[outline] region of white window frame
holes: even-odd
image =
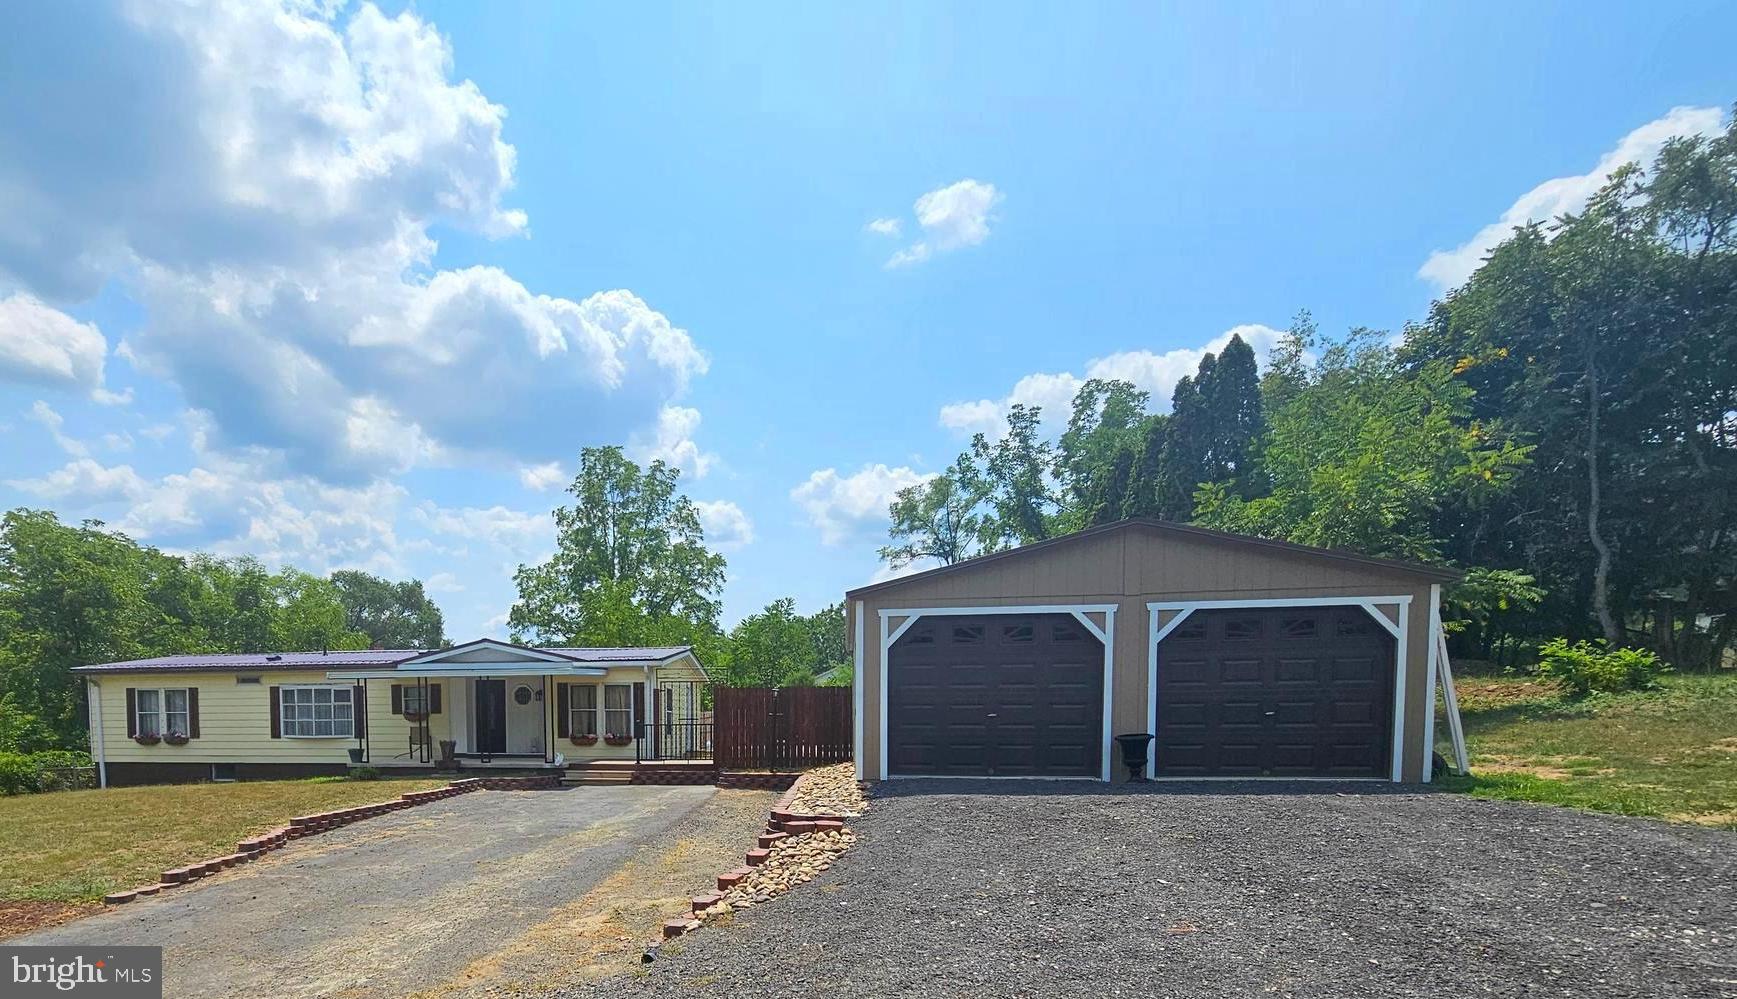
[[[601,738],[603,733],[598,718],[602,698],[599,692],[599,685],[594,683],[570,684],[568,701],[569,723],[569,731],[571,735]],[[589,691],[591,699],[590,706],[584,706],[578,703],[578,691]],[[588,715],[589,726],[582,726],[581,722]],[[590,731],[582,731],[584,727],[589,727]]]
[[[173,734],[191,737],[191,699],[188,687],[170,687],[166,688],[136,688],[134,698],[134,730],[140,736],[150,735],[161,738]],[[172,690],[182,695],[182,705],[180,710],[174,711],[169,710],[169,694]],[[148,709],[145,704],[145,695],[153,695],[156,703]],[[178,715],[181,721],[179,731],[172,724],[172,719]]]
[[[603,685],[604,694],[602,703],[604,730],[605,736],[634,737],[632,691],[633,685],[629,683],[607,683]],[[609,691],[619,689],[625,691],[625,706],[621,708],[609,708]],[[611,724],[611,714],[626,714],[626,724],[621,731],[615,731]]]
[[[286,684],[279,687],[279,719],[280,733],[283,738],[306,739],[355,739],[355,713],[354,686],[349,684]],[[347,727],[347,731],[338,731],[339,718],[332,718],[333,732],[329,734],[317,734],[292,731],[292,725],[313,725],[321,719],[296,717],[292,719],[289,715],[289,710],[292,706],[301,707],[303,702],[291,698],[292,692],[321,690],[333,692],[329,702],[334,707],[338,703],[337,692],[344,692],[345,703],[350,709],[350,717],[343,720]],[[311,700],[305,703],[311,708],[318,706]]]
[[[402,684],[400,691],[400,714],[407,716],[412,714],[421,713],[426,717],[429,713],[429,706],[432,700],[432,695],[429,691],[431,686],[422,683]]]

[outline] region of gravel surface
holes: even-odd
[[[65,926],[13,939],[8,944],[152,945],[165,947],[165,995],[175,997],[398,997],[447,981],[473,963],[514,943],[520,935],[610,876],[626,861],[719,793],[709,787],[621,786],[529,791],[481,791],[374,818],[294,843],[260,860],[156,897],[140,900]]]
[[[1315,784],[1172,785],[1132,792],[1050,783],[910,782],[892,784],[852,826],[862,839],[814,883],[682,939],[648,969],[563,995],[789,997],[818,996],[1429,996],[1737,997],[1737,834],[1450,795]]]

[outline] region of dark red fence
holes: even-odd
[[[798,769],[852,760],[852,689],[841,687],[751,688],[718,687],[714,689],[714,758],[719,767],[729,769]]]

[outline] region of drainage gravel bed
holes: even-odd
[[[877,792],[866,815],[851,822],[861,841],[811,884],[679,940],[652,965],[570,995],[788,997],[823,996],[1312,996],[1737,996],[1737,834],[1436,793],[1323,784],[1169,785],[1129,792],[1058,782],[1005,783],[902,781]]]

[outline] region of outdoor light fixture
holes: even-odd
[[[1143,782],[1147,780],[1144,774],[1147,761],[1147,747],[1156,738],[1152,733],[1121,734],[1115,737],[1122,750],[1124,763],[1129,769],[1129,782]]]

